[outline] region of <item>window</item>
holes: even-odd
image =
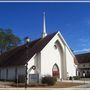
[[[54,48],[57,49],[57,47],[58,46],[54,45]]]
[[[85,64],[82,66],[85,67]]]

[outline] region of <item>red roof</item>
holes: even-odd
[[[0,57],[0,66],[4,67],[8,66],[12,66],[25,65],[28,60],[29,61],[34,55],[34,54],[40,52],[47,44],[55,35],[57,32],[47,35],[45,38],[40,38],[36,40],[30,42],[29,44],[28,51],[28,55],[29,59],[27,60],[26,57],[26,45],[19,46],[16,48],[7,52],[3,53]]]

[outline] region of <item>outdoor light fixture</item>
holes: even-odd
[[[25,40],[26,44],[30,42],[30,38],[29,37],[25,37]]]
[[[27,37],[25,38],[26,48],[26,58],[25,71],[25,90],[26,90],[27,86],[27,74],[28,66],[27,68],[28,64],[27,62],[29,58],[28,55],[28,51],[30,39]]]

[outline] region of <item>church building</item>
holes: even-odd
[[[76,76],[76,69],[77,67],[75,63],[76,63],[76,59],[73,53],[69,47],[65,40],[59,31],[58,32],[50,33],[52,34],[47,34],[46,30],[45,13],[43,16],[43,32],[41,37],[35,40],[29,42],[27,48],[27,44],[21,45],[14,49],[4,53],[0,56],[0,80],[15,80],[20,78],[21,77],[26,75],[27,79],[27,83],[33,82],[37,82],[37,83],[41,82],[41,78],[48,75],[55,77],[58,79],[62,79],[66,80],[68,77],[72,76]]]

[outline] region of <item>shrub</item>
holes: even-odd
[[[53,85],[55,84],[56,80],[55,78],[48,75],[49,76],[42,77],[42,84]]]
[[[72,80],[72,77],[70,75],[69,80]]]
[[[78,76],[73,76],[74,80],[79,80],[81,78]]]
[[[57,81],[57,77],[53,77],[54,81],[56,82]]]

